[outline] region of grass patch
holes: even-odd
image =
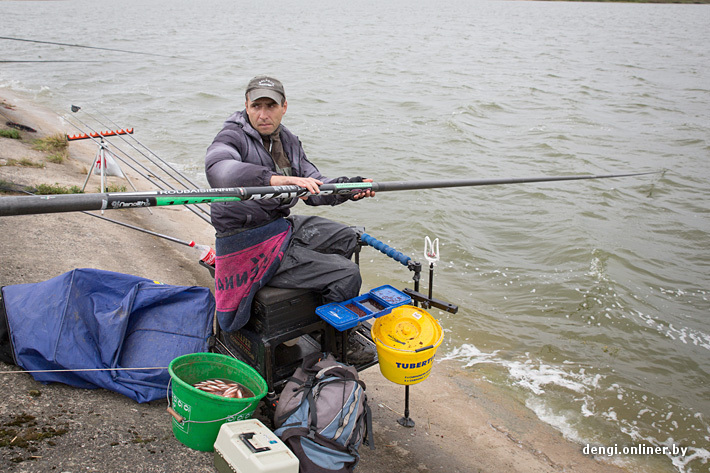
[[[127,190],[125,186],[121,186],[116,184],[105,185],[105,192],[110,193],[119,193],[126,192]],[[101,189],[97,187],[97,193],[101,193]]]
[[[62,164],[67,157],[68,159],[68,142],[65,135],[61,134],[57,134],[43,138],[33,140],[33,149],[47,153],[48,153],[47,160],[50,162],[58,164]]]
[[[65,194],[79,194],[83,193],[80,187],[75,185],[68,187],[59,185],[57,182],[53,185],[45,184],[40,184],[36,186],[36,194],[46,195]]]
[[[45,152],[55,153],[67,150],[68,143],[65,135],[60,134],[56,134],[43,138],[34,140],[33,145],[34,149]]]
[[[0,130],[0,137],[8,138],[13,139],[21,139],[21,136],[18,130],[8,130],[2,129],[4,130]]]
[[[8,166],[34,167],[35,168],[44,168],[46,164],[42,163],[36,163],[31,160],[27,158],[23,158],[19,160],[12,159],[8,159],[5,165]]]
[[[51,154],[46,157],[47,161],[57,164],[61,164],[63,163],[66,156],[66,154],[58,153],[54,153],[56,154]]]

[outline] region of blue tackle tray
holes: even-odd
[[[317,315],[338,330],[343,331],[356,326],[361,322],[374,317],[376,318],[390,313],[393,308],[406,304],[411,303],[411,297],[389,285],[383,285],[364,294],[342,302],[327,304],[316,308]]]

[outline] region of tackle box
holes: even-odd
[[[269,429],[256,419],[248,419],[246,420],[226,423],[221,426],[214,446],[214,466],[221,473],[299,473],[299,461],[290,449]]]
[[[376,318],[390,313],[393,308],[411,303],[411,297],[389,285],[384,285],[371,290],[367,293],[342,302],[326,304],[317,308],[316,314],[340,332],[357,326],[359,323],[374,317]]]
[[[251,316],[244,328],[258,333],[267,334],[271,336],[299,327],[305,326],[318,321],[315,309],[323,303],[319,294],[313,291],[305,289],[284,289],[265,286],[256,293],[252,303]]]

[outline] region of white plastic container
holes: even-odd
[[[273,432],[256,419],[248,419],[246,420],[226,423],[221,426],[214,446],[214,463],[217,470],[221,473],[299,473],[299,463],[297,458]]]

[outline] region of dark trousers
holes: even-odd
[[[303,288],[317,291],[322,294],[324,303],[343,301],[358,296],[362,282],[358,265],[350,259],[357,246],[357,233],[353,228],[321,217],[293,215],[288,218],[293,227],[293,232],[288,248],[276,273],[268,282],[269,286],[280,288]]]

